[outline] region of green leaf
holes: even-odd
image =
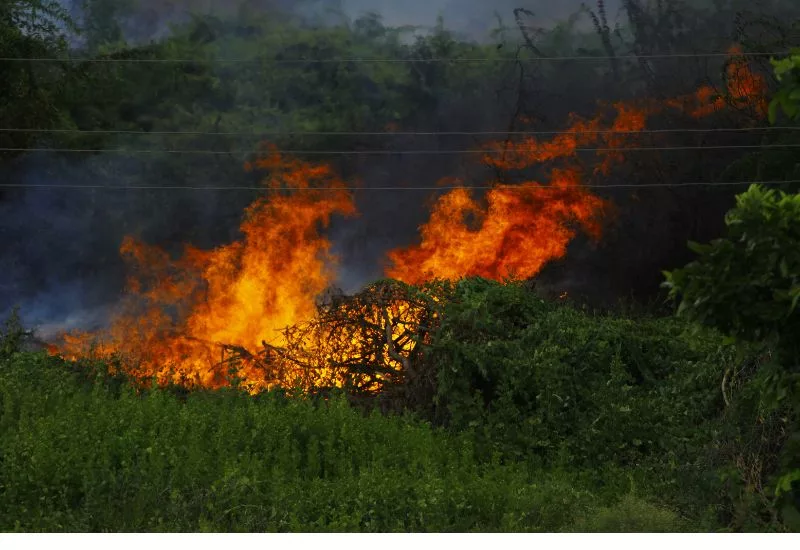
[[[692,241],[688,241],[688,248],[693,251],[699,254],[705,254],[711,250],[711,247],[708,245],[703,245],[699,243]]]
[[[776,489],[776,496],[780,496],[791,491],[792,489],[792,483],[795,482],[800,481],[800,469],[796,469],[778,479]]]
[[[777,100],[773,100],[769,105],[768,116],[769,122],[774,125],[777,120],[777,114],[779,106],[779,102]]]

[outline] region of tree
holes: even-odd
[[[768,411],[780,411],[783,418],[781,462],[775,486],[784,521],[793,527],[800,525],[800,339],[800,249],[800,194],[791,194],[755,185],[737,198],[737,206],[726,215],[727,235],[707,245],[689,244],[699,257],[684,268],[666,274],[670,295],[679,301],[678,314],[723,331],[736,341],[763,342],[770,348],[771,360],[764,364],[750,384],[760,389],[761,399],[759,406]],[[800,119],[800,50],[785,59],[773,62],[776,75],[782,86],[770,105],[770,119],[777,121],[778,108],[790,119]]]
[[[776,94],[770,105],[770,109],[769,114],[771,123],[775,123],[778,117],[779,109],[783,111],[784,115],[791,120],[800,120],[800,48],[795,48],[790,55],[781,60],[773,61],[776,78],[782,85],[780,89]]]
[[[57,0],[15,0],[1,2],[0,7],[0,51],[4,57],[13,59],[0,63],[0,115],[4,127],[21,129],[54,127],[67,116],[60,97],[60,90],[66,68],[63,64],[56,62],[36,62],[35,58],[59,58],[66,52],[68,45],[67,34],[77,29],[68,14]],[[21,132],[0,135],[0,146],[11,149],[29,148],[36,137],[34,133]],[[0,152],[0,159],[19,155],[14,151]]]

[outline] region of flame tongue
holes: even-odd
[[[680,110],[697,119],[709,117],[728,108],[740,110],[749,110],[756,118],[763,119],[767,117],[768,110],[767,91],[768,87],[765,78],[752,70],[747,59],[743,56],[741,46],[732,46],[728,52],[730,57],[725,67],[725,81],[726,89],[723,93],[709,85],[702,86],[692,94],[678,97],[667,101],[666,106]]]
[[[466,189],[458,189],[442,197],[436,204],[429,222],[421,228],[422,242],[418,246],[391,252],[390,259],[394,265],[386,271],[390,277],[416,284],[435,279],[455,280],[467,276],[478,276],[498,280],[514,277],[528,278],[538,273],[547,262],[564,255],[568,244],[576,234],[569,222],[574,222],[595,237],[600,236],[600,216],[604,209],[604,202],[579,186],[577,173],[569,171],[555,172],[550,187],[531,182],[509,188],[497,187],[487,192],[484,205],[473,199]],[[480,227],[472,229],[467,218],[471,213]]]
[[[299,381],[301,386],[353,384],[365,391],[375,391],[383,380],[395,380],[411,368],[410,358],[437,316],[430,302],[419,302],[419,293],[407,293],[402,286],[372,287],[358,296],[322,308],[316,301],[335,278],[329,241],[319,232],[334,216],[355,214],[354,202],[330,167],[282,157],[273,149],[246,169],[266,169],[268,194],[247,207],[241,228],[243,239],[207,252],[188,246],[178,260],[160,249],[126,237],[120,250],[131,270],[126,297],[107,334],[64,334],[60,346],[51,346],[50,351],[73,359],[91,354],[105,358],[118,355],[126,372],[134,377],[209,387],[227,385],[231,371],[253,392]],[[569,130],[549,140],[529,139],[487,145],[503,155],[488,155],[484,160],[489,166],[510,172],[552,162],[555,166],[546,185],[528,180],[512,187],[494,184],[480,201],[462,187],[439,197],[416,245],[390,252],[388,276],[412,284],[474,276],[496,279],[534,277],[549,262],[564,256],[578,229],[599,240],[602,220],[610,205],[587,189],[579,148],[597,147],[598,162],[592,176],[605,176],[615,164],[625,161],[625,147],[640,146],[648,118],[671,108],[698,117],[708,116],[726,107],[753,107],[759,117],[766,113],[765,83],[734,50],[726,69],[728,91],[720,98],[709,86],[659,105],[652,102],[618,103],[588,121],[573,115]]]
[[[281,330],[314,317],[317,297],[329,286],[335,275],[329,241],[319,234],[319,227],[328,224],[333,214],[354,214],[352,197],[343,190],[344,185],[327,166],[312,166],[296,160],[287,160],[274,151],[255,165],[270,172],[271,195],[257,200],[247,209],[241,228],[243,240],[209,251],[188,247],[181,258],[173,261],[163,250],[126,238],[120,250],[134,274],[129,279],[124,307],[99,345],[95,334],[66,336],[62,353],[74,356],[85,355],[87,345],[95,346],[94,353],[103,356],[118,354],[123,357],[131,373],[142,378],[157,377],[162,381],[189,382],[215,387],[225,384],[224,360],[226,351],[259,350],[264,340],[281,343]],[[272,381],[250,361],[245,361],[237,375],[247,381],[254,390],[269,386]],[[283,187],[295,189],[294,194],[280,194]]]
[[[602,112],[588,121],[572,114],[570,128],[549,140],[528,137],[515,141],[489,143],[489,148],[499,153],[484,156],[484,162],[492,168],[507,171],[517,171],[557,161],[566,168],[554,171],[548,186],[528,181],[513,187],[496,187],[488,191],[482,204],[474,200],[466,189],[457,189],[441,197],[435,204],[429,221],[420,228],[421,242],[417,245],[389,252],[390,266],[387,272],[390,276],[412,284],[435,279],[453,280],[476,275],[499,280],[512,276],[530,278],[538,274],[546,263],[564,256],[577,226],[597,240],[601,236],[601,217],[610,205],[589,192],[581,182],[582,166],[578,153],[584,148],[595,147],[599,161],[594,171],[595,176],[608,175],[614,166],[625,161],[625,148],[641,147],[648,119],[668,109],[676,109],[695,117],[707,117],[725,108],[753,107],[757,116],[764,117],[766,112],[766,81],[751,70],[738,47],[730,49],[731,58],[726,66],[726,94],[718,95],[709,87],[703,87],[693,94],[660,104],[650,101],[611,104],[613,119],[608,121],[608,112]]]

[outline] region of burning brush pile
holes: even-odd
[[[72,359],[90,357],[114,360],[132,379],[193,387],[219,388],[234,382],[253,393],[276,387],[303,389],[343,387],[355,394],[374,393],[387,384],[395,385],[413,371],[412,361],[427,336],[436,300],[432,295],[397,282],[376,283],[353,297],[330,291],[335,275],[336,259],[329,253],[330,243],[321,233],[333,215],[352,215],[355,211],[353,197],[327,165],[313,165],[270,151],[247,169],[266,171],[265,195],[247,207],[241,227],[243,239],[207,252],[187,245],[181,258],[173,259],[164,251],[126,237],[120,250],[130,269],[126,294],[109,329],[101,333],[72,333],[62,335],[60,342],[51,346],[51,352]]]
[[[765,112],[765,84],[733,50],[727,71],[728,89],[719,95],[709,88],[660,104],[613,104],[592,120],[573,116],[569,130],[547,141],[530,138],[491,144],[484,162],[500,171],[522,171],[535,168],[548,174],[548,182],[525,181],[512,185],[490,182],[479,199],[463,186],[440,195],[416,245],[388,253],[387,281],[376,282],[352,297],[329,291],[336,276],[336,259],[323,232],[333,216],[351,216],[357,213],[353,195],[329,166],[287,158],[270,147],[245,169],[263,171],[265,193],[246,209],[241,226],[242,239],[209,251],[187,245],[179,259],[162,250],[127,237],[120,248],[130,270],[125,295],[108,329],[100,333],[69,333],[50,346],[51,352],[72,360],[87,357],[109,359],[134,380],[215,389],[235,382],[253,394],[275,387],[305,391],[337,387],[362,396],[434,384],[422,367],[424,347],[432,340],[454,281],[474,276],[496,280],[533,278],[551,260],[563,257],[578,231],[598,240],[611,205],[591,192],[585,183],[608,174],[612,167],[625,161],[625,148],[640,147],[648,119],[669,109],[700,118],[731,108],[753,107],[762,117]],[[597,147],[589,169],[582,148]]]

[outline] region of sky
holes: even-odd
[[[437,16],[443,15],[446,26],[458,31],[470,33],[482,33],[495,27],[497,22],[496,13],[500,15],[506,24],[513,23],[513,9],[524,8],[534,12],[538,25],[565,18],[580,9],[582,0],[396,0],[342,0],[345,9],[351,16],[370,11],[379,12],[383,17],[385,23],[393,25],[420,25],[425,26],[435,24]],[[608,0],[606,4],[610,18],[615,19],[619,4],[619,0]],[[594,5],[595,1],[589,0],[587,4]]]
[[[215,12],[235,13],[243,4],[256,9],[267,6],[293,7],[303,13],[323,11],[327,8],[341,7],[346,14],[352,18],[370,12],[376,12],[381,15],[384,23],[392,26],[409,25],[427,27],[435,25],[439,15],[443,16],[447,28],[475,39],[486,38],[491,30],[497,27],[497,15],[501,16],[505,24],[514,24],[514,8],[524,8],[534,13],[536,24],[546,26],[558,20],[566,18],[580,9],[583,0],[115,0],[119,2],[134,2],[139,23],[166,29],[167,22],[184,18],[188,12],[204,13]],[[606,0],[605,4],[612,24],[617,18],[620,0]],[[83,0],[59,0],[70,8],[81,4]],[[597,0],[588,0],[587,5],[596,9]]]

